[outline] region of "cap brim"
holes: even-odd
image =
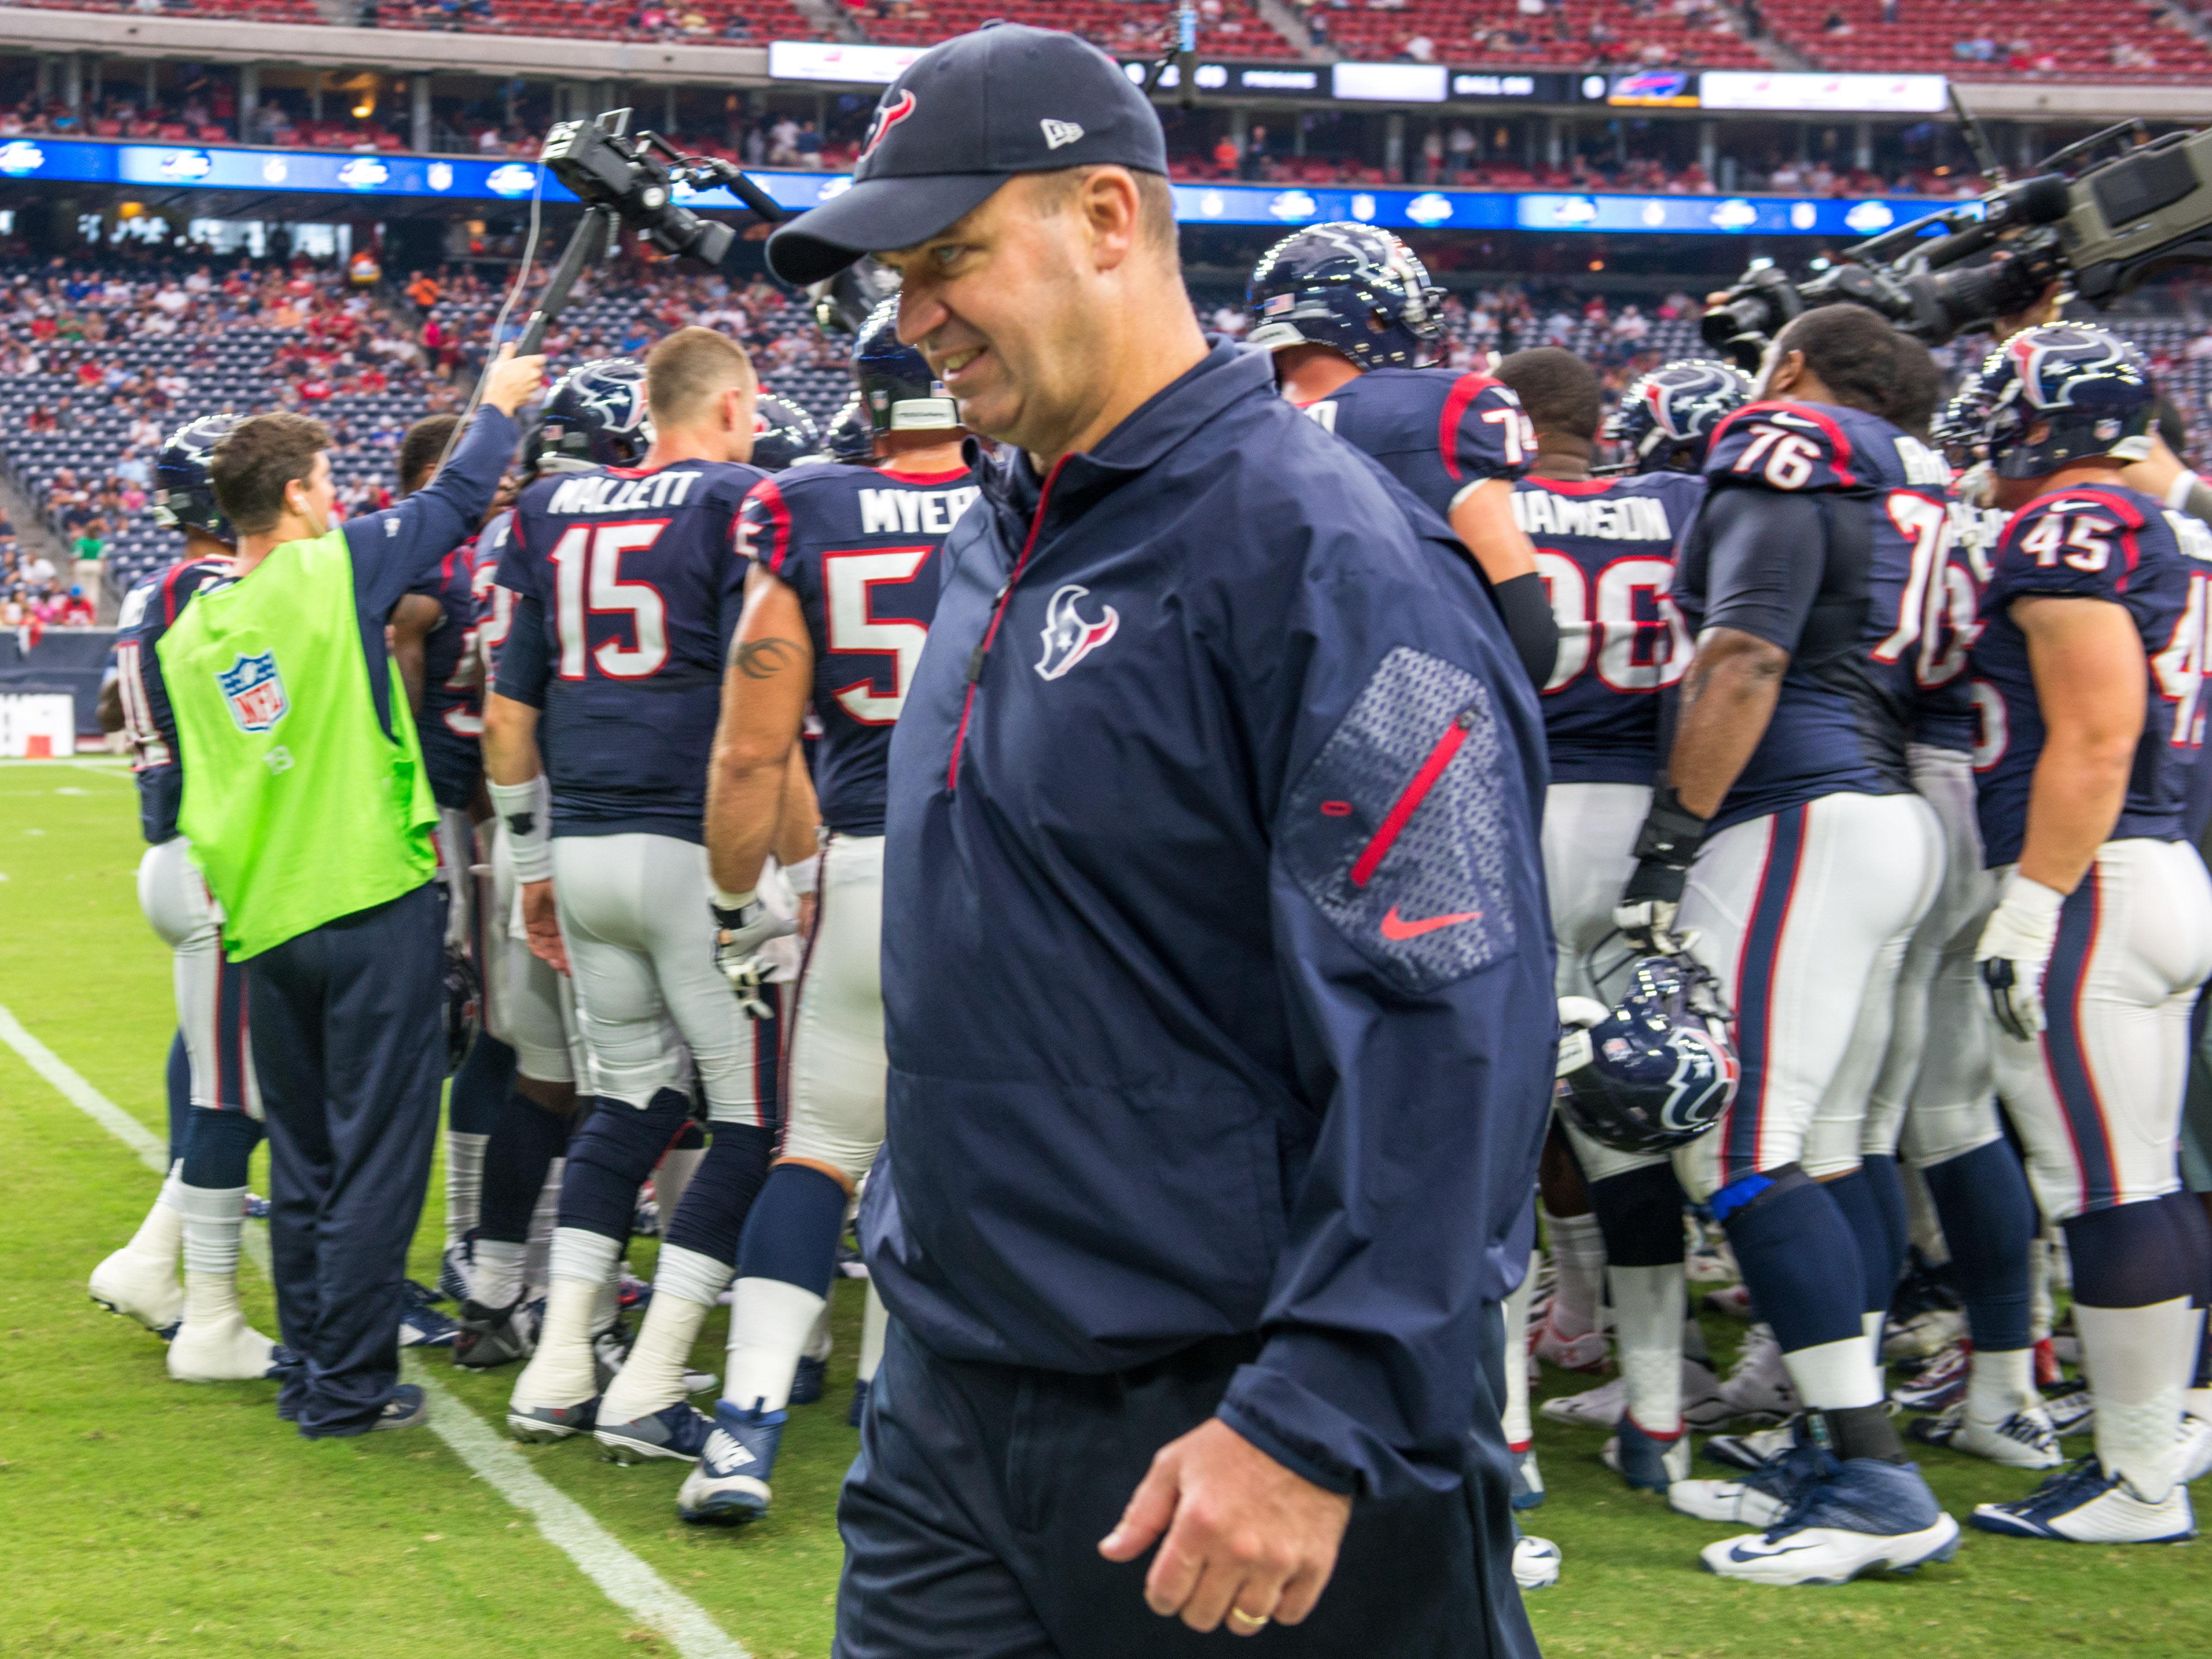
[[[1012,173],[963,173],[875,179],[857,182],[838,196],[779,228],[769,237],[765,255],[771,270],[784,281],[800,287],[830,277],[866,253],[904,248],[941,233],[993,194]]]

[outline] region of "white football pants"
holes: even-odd
[[[884,1139],[887,1064],[880,973],[880,954],[884,842],[881,837],[832,835],[822,857],[815,934],[800,976],[789,1054],[789,1104],[780,1159],[818,1166],[852,1189],[865,1176]]]
[[[483,954],[480,968],[484,993],[484,1030],[515,1051],[520,1076],[540,1081],[576,1083],[582,1093],[592,1094],[590,1066],[581,1046],[572,981],[536,957],[529,948],[520,917],[520,891],[507,830],[495,817],[485,828],[499,825],[491,837],[488,911],[479,934]]]
[[[138,902],[152,929],[173,951],[173,981],[179,1022],[189,1058],[191,1104],[198,1108],[244,1109],[258,1121],[262,1116],[261,1098],[252,1059],[244,974],[226,963],[221,933],[222,913],[191,854],[188,838],[178,836],[145,850],[137,876]]]

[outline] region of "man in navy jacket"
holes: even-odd
[[[871,248],[903,273],[900,335],[921,348],[971,427],[1013,446],[945,545],[942,596],[891,745],[884,927],[889,1139],[863,1205],[862,1243],[894,1322],[840,1511],[848,1548],[836,1652],[863,1656],[1180,1654],[1219,1626],[1294,1654],[1534,1655],[1511,1579],[1495,1305],[1524,1271],[1527,1202],[1553,1061],[1553,957],[1536,836],[1545,775],[1540,716],[1503,631],[1449,529],[1371,464],[1277,398],[1267,358],[1203,341],[1182,296],[1158,118],[1111,62],[1071,36],[999,25],[933,48],[884,94],[852,190],[777,234],[769,252],[787,280],[816,280]]]

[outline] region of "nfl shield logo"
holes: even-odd
[[[272,650],[252,656],[239,655],[231,666],[216,676],[235,722],[243,733],[256,734],[270,731],[289,712],[289,701]]]

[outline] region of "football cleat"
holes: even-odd
[[[1958,1549],[1959,1523],[1942,1510],[1917,1468],[1865,1458],[1840,1462],[1822,1452],[1815,1460],[1814,1473],[1787,1510],[1764,1532],[1717,1542],[1699,1553],[1706,1569],[1725,1577],[1778,1585],[1843,1583],[1871,1569],[1909,1572],[1930,1561],[1948,1560]]]
[[[132,1318],[167,1341],[173,1336],[183,1316],[185,1297],[174,1261],[165,1262],[148,1253],[135,1251],[127,1246],[105,1257],[90,1275],[88,1286],[92,1300],[110,1311]]]
[[[472,1266],[473,1235],[449,1243],[441,1255],[435,1299],[459,1304],[469,1298],[468,1269]]]
[[[634,1213],[631,1233],[634,1237],[659,1237],[660,1231],[659,1206],[655,1197],[641,1197]]]
[[[1890,1400],[1902,1409],[1921,1412],[1940,1412],[1963,1400],[1971,1373],[1971,1343],[1963,1340],[1949,1343],[1906,1380],[1891,1390]]]
[[[233,1312],[216,1320],[180,1325],[165,1355],[167,1370],[173,1380],[192,1383],[261,1380],[278,1374],[279,1346],[247,1325],[242,1315]]]
[[[860,1427],[865,1415],[871,1386],[869,1379],[855,1379],[848,1416],[848,1425],[856,1429]]]
[[[1936,1355],[1961,1341],[1965,1329],[1963,1315],[1953,1309],[1930,1308],[1902,1321],[1892,1322],[1886,1329],[1881,1348],[1884,1363],[1895,1364]]]
[[[2185,1486],[2212,1474],[2212,1421],[2185,1411],[2181,1420],[2180,1435],[2182,1445],[2177,1480]]]
[[[487,1369],[529,1358],[534,1351],[536,1333],[544,1311],[542,1300],[526,1303],[519,1294],[516,1302],[503,1309],[490,1308],[472,1300],[464,1301],[459,1309],[456,1333],[452,1345],[454,1364],[472,1369]]]
[[[1664,1441],[1646,1433],[1629,1416],[1622,1416],[1616,1434],[1607,1441],[1601,1454],[1605,1465],[1620,1474],[1630,1488],[1664,1492],[1674,1483],[1689,1477],[1691,1445],[1686,1428]]]
[[[2089,1433],[2094,1430],[2095,1413],[2094,1393],[2083,1382],[2067,1380],[2043,1388],[2043,1408],[2058,1435],[2064,1438]]]
[[[1752,1326],[1729,1376],[1719,1386],[1719,1395],[1734,1415],[1771,1421],[1787,1417],[1798,1409],[1799,1401],[1771,1328],[1763,1323]]]
[[[771,1497],[769,1481],[787,1415],[783,1411],[763,1412],[757,1407],[741,1409],[726,1400],[717,1404],[712,1427],[696,1465],[678,1492],[678,1511],[682,1520],[696,1524],[743,1524],[766,1515]]]
[[[1608,1368],[1608,1344],[1601,1328],[1571,1336],[1559,1333],[1551,1316],[1549,1310],[1541,1323],[1533,1332],[1529,1351],[1534,1358],[1564,1370],[1594,1373]]]
[[[802,1356],[798,1362],[789,1395],[789,1403],[795,1406],[817,1403],[826,1392],[827,1360]]]
[[[1701,1299],[1706,1311],[1729,1317],[1747,1320],[1754,1317],[1747,1285],[1735,1284],[1721,1289],[1706,1291]]]
[[[624,1268],[620,1276],[618,1289],[618,1310],[624,1314],[641,1311],[649,1305],[653,1293],[652,1284]]]
[[[392,1395],[369,1427],[371,1432],[405,1430],[420,1426],[427,1421],[428,1411],[425,1390],[418,1385],[403,1383],[395,1386]]]
[[[1741,1435],[1716,1435],[1706,1439],[1702,1454],[1711,1462],[1741,1471],[1753,1472],[1771,1466],[1798,1447],[1804,1437],[1800,1433],[1807,1419],[1802,1413],[1773,1428]]]
[[[1536,1455],[1531,1444],[1514,1453],[1510,1500],[1510,1507],[1516,1511],[1531,1510],[1545,1504],[1547,1494]]]
[[[606,1461],[631,1466],[655,1460],[695,1461],[702,1454],[714,1420],[687,1403],[679,1401],[640,1419],[621,1424],[596,1424],[593,1431],[595,1440],[606,1449]]]
[[[248,1192],[243,1200],[243,1215],[246,1219],[266,1221],[270,1219],[273,1206],[268,1198]]]
[[[1537,1410],[1545,1419],[1573,1425],[1611,1430],[1619,1423],[1626,1409],[1626,1387],[1625,1379],[1617,1376],[1596,1388],[1544,1401]],[[1705,1362],[1686,1356],[1681,1367],[1681,1413],[1686,1426],[1701,1431],[1715,1428],[1729,1420],[1733,1413],[1721,1399],[1716,1376]]]
[[[507,1419],[509,1431],[517,1440],[530,1443],[550,1443],[594,1430],[599,1395],[566,1406],[509,1407]]]
[[[2088,1543],[2179,1543],[2196,1535],[2186,1486],[2176,1482],[2162,1502],[2146,1502],[2124,1479],[2107,1474],[2094,1453],[2048,1478],[2024,1500],[1978,1505],[1970,1520],[1977,1528],[2001,1534]]]
[[[1686,1273],[1688,1282],[1719,1285],[1735,1285],[1741,1281],[1741,1272],[1725,1237],[1716,1228],[1711,1234],[1700,1228],[1697,1238],[1686,1253]]]
[[[1519,1589],[1527,1592],[1549,1588],[1557,1583],[1560,1573],[1561,1556],[1558,1545],[1548,1540],[1523,1534],[1516,1539],[1513,1559],[1513,1573]]]
[[[1909,1437],[1922,1443],[1971,1454],[2008,1468],[2037,1470],[2057,1468],[2063,1460],[2057,1434],[2047,1414],[2038,1407],[2014,1413],[1995,1425],[1969,1419],[1963,1398],[1938,1414],[1917,1418],[1906,1427]]]
[[[399,1347],[453,1347],[459,1329],[454,1322],[433,1307],[434,1294],[415,1280],[405,1280],[398,1331]]]

